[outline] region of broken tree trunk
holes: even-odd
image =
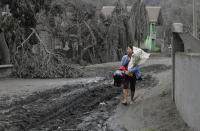
[[[2,60],[1,64],[9,64],[10,62],[10,54],[8,46],[5,40],[5,37],[3,32],[1,32],[0,35],[0,55],[2,56]]]

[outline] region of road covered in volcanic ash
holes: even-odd
[[[57,88],[48,89],[41,91],[36,91],[26,96],[13,95],[8,97],[4,96],[0,97],[0,130],[26,131],[28,130],[32,131],[39,130],[43,131],[60,130],[107,130],[107,120],[115,114],[115,110],[120,103],[122,99],[122,88],[118,88],[113,86],[113,80],[112,75],[107,74],[103,77],[87,78],[81,82],[77,83],[76,80],[70,84],[67,84],[61,87]],[[137,82],[136,91],[143,89],[147,90],[156,86],[159,82],[158,78],[155,77],[155,74],[168,70],[170,70],[171,66],[163,64],[151,64],[140,68],[143,75],[143,80]]]

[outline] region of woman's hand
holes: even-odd
[[[133,74],[128,71],[123,72],[125,73],[125,75],[132,77],[133,77]]]
[[[129,71],[124,71],[124,72],[127,76],[129,73]]]

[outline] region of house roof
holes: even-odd
[[[148,13],[149,21],[151,22],[155,22],[160,25],[161,24],[162,24],[161,8],[162,7],[146,7],[147,13]]]
[[[103,6],[102,11],[101,12],[106,16],[110,16],[112,13],[115,7],[116,6]]]

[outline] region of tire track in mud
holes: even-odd
[[[35,93],[25,98],[21,98],[14,102],[0,106],[0,129],[9,130],[21,131],[34,130],[48,130],[46,131],[54,130],[77,129],[97,129],[98,121],[101,120],[101,124],[112,115],[113,110],[114,110],[120,101],[119,97],[117,100],[116,98],[121,92],[121,88],[113,87],[113,82],[112,78],[103,78],[99,80],[94,82],[79,83],[72,85],[67,85],[62,87]],[[137,88],[152,88],[158,84],[158,80],[149,73],[144,73],[142,81],[138,81]],[[94,118],[88,121],[88,127],[83,127],[77,128],[77,125],[81,124],[88,115],[89,117],[91,112],[97,113],[98,112],[105,112],[102,114],[98,115]],[[142,72],[146,72],[150,71],[155,68],[160,67],[158,72],[165,70],[169,68],[162,65],[157,65],[153,66],[147,67],[142,68]],[[109,102],[110,100],[111,104],[108,104],[102,108],[98,108],[101,102]]]
[[[53,118],[58,117],[64,113],[62,112],[72,112],[75,108],[80,107],[86,105],[81,105],[83,102],[83,104],[87,104],[87,108],[92,108],[89,110],[93,109],[93,106],[96,106],[100,101],[112,98],[114,94],[115,95],[118,95],[120,91],[114,92],[116,91],[114,91],[107,93],[112,87],[113,89],[112,85],[111,80],[102,80],[97,83],[91,83],[83,85],[77,85],[75,86],[76,88],[70,91],[66,92],[62,92],[64,87],[57,91],[60,93],[50,94],[49,92],[55,93],[53,92],[55,91],[46,91],[49,93],[43,93],[48,95],[44,97],[38,97],[38,99],[30,102],[31,103],[22,104],[25,102],[21,102],[21,104],[16,107],[14,108],[16,109],[9,112],[5,112],[7,113],[1,111],[0,115],[1,115],[0,121],[7,119],[8,124],[6,124],[3,128],[10,129],[14,128],[14,130],[27,130],[40,124],[44,123],[44,122]],[[90,95],[88,98],[88,94]]]
[[[15,96],[11,97],[3,96],[0,97],[0,112],[9,112],[9,108],[10,109],[14,110],[16,107],[32,103],[32,102],[36,101],[41,98],[42,99],[48,99],[50,97],[58,95],[62,93],[67,93],[78,88],[80,88],[88,85],[92,83],[96,83],[99,82],[104,81],[105,78],[101,77],[96,77],[98,78],[92,79],[89,81],[81,82],[74,84],[76,83],[69,85],[65,85],[60,88],[54,87],[56,88],[45,90],[47,91],[39,92],[35,92],[32,94],[28,96]],[[12,109],[12,107],[13,107],[15,108]]]
[[[50,121],[53,119],[54,122],[56,118],[62,119],[60,118],[64,119],[63,116],[73,116],[77,110],[77,108],[80,112],[78,113],[88,111],[94,109],[95,106],[99,104],[100,101],[112,98],[113,96],[118,94],[118,92],[110,96],[109,96],[107,91],[108,91],[112,88],[111,84],[108,83],[108,81],[104,82],[106,83],[91,86],[88,88],[81,89],[73,91],[69,94],[63,97],[66,97],[60,99],[61,104],[63,100],[68,100],[59,107],[63,107],[60,109],[58,109],[56,113],[45,118],[44,120],[37,124],[38,125],[44,122],[49,120]],[[71,122],[71,119],[70,121],[67,122]],[[90,96],[87,95],[90,94]],[[49,124],[49,122],[46,123]],[[83,109],[86,108],[85,110]],[[56,124],[55,126],[57,126]],[[32,128],[31,126],[30,128]],[[85,97],[87,98],[84,98]],[[66,122],[65,123],[66,125]],[[28,128],[29,130],[29,127]]]

